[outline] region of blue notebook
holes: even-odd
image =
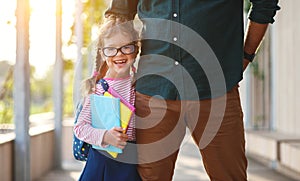
[[[92,125],[94,128],[105,129],[110,130],[111,128],[116,127],[120,127],[121,123],[120,122],[120,99],[118,98],[102,96],[101,96],[93,94],[90,96],[91,104]],[[122,153],[122,149],[109,145],[110,146],[104,148],[94,145],[92,145],[93,148],[110,152]]]

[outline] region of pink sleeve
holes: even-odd
[[[90,98],[88,95],[84,103],[83,108],[79,115],[77,123],[74,125],[74,129],[73,130],[76,137],[85,142],[90,144],[99,146],[104,147],[106,146],[102,144],[104,133],[105,135],[106,130],[102,129],[97,129],[92,127],[91,122],[91,115],[90,102]]]

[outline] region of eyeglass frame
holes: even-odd
[[[138,47],[136,43],[134,42],[127,44],[122,46],[118,48],[114,47],[108,47],[98,48],[98,51],[102,51],[103,55],[107,57],[114,57],[118,54],[119,50],[123,55],[130,55],[134,53]],[[109,49],[107,48],[113,48],[117,50],[115,54],[111,56],[107,56],[104,52],[105,49]],[[134,47],[132,52],[130,53],[125,53],[122,51],[122,47],[123,48],[127,46],[130,46],[128,45],[133,45],[133,47]]]

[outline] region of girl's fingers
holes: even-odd
[[[114,127],[113,130],[114,130],[121,133],[125,133],[125,129],[124,129],[120,127]]]
[[[125,130],[123,128],[119,127],[115,127],[113,128],[115,131],[122,132]]]
[[[123,142],[118,145],[121,147],[119,148],[124,149],[127,143],[125,142]]]
[[[116,136],[122,140],[123,141],[127,141],[128,139],[128,135],[127,135],[123,133],[124,129],[120,127],[114,127],[113,129],[115,132],[115,136]]]
[[[125,141],[129,140],[128,139],[128,135],[127,134],[123,134],[122,132],[122,139]]]
[[[121,149],[124,149],[127,143],[126,141],[128,140],[128,135],[124,134],[123,132],[124,130],[120,127],[116,127],[112,128],[112,129],[108,131],[111,135],[112,136],[111,139],[110,144],[117,147]]]

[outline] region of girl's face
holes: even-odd
[[[109,69],[106,75],[107,77],[114,78],[124,78],[129,76],[130,74],[130,69],[135,60],[135,59],[137,55],[138,47],[132,43],[132,39],[127,35],[120,32],[117,32],[108,38],[104,38],[103,43],[103,48],[101,52],[102,53],[102,57],[104,57]]]

